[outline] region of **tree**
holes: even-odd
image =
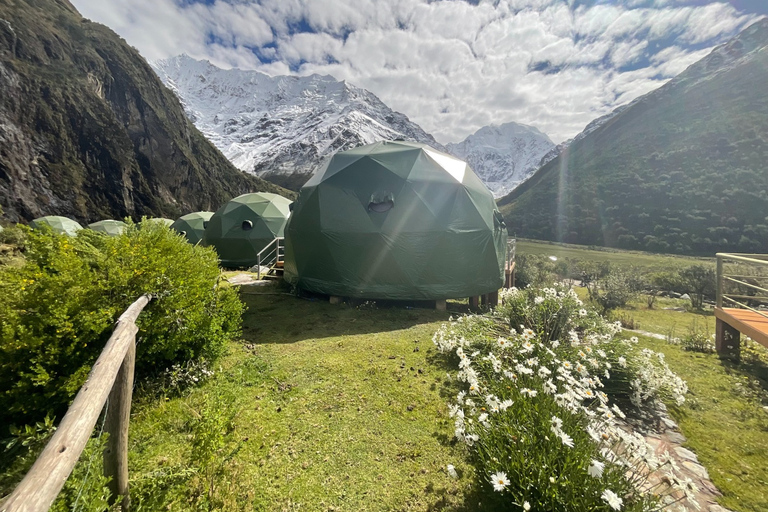
[[[711,265],[698,264],[682,269],[679,273],[680,283],[683,290],[690,296],[691,304],[694,309],[701,309],[705,298],[714,298],[716,287],[716,277],[715,270]]]

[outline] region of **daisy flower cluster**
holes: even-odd
[[[687,390],[685,383],[668,368],[661,354],[637,347],[637,339],[622,340],[615,336],[621,327],[604,321],[581,303],[572,291],[547,288],[540,290],[510,290],[503,293],[504,302],[512,307],[490,316],[462,316],[443,325],[432,338],[438,351],[457,358],[456,379],[462,384],[454,402],[448,406],[456,438],[467,445],[490,486],[513,505],[537,509],[600,510],[680,510],[697,509],[694,483],[681,477],[673,459],[667,453],[658,456],[642,436],[632,431],[614,397],[619,396],[624,407],[635,407],[663,396],[681,403]],[[574,508],[573,495],[586,496],[582,508]],[[523,319],[523,323],[510,328],[506,318]],[[556,339],[546,333],[554,327],[560,334]],[[649,478],[656,471],[661,478]]]

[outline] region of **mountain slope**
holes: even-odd
[[[371,93],[328,76],[269,76],[259,72],[237,69],[223,70],[205,61],[199,61],[183,55],[153,63],[153,67],[162,80],[180,99],[188,116],[203,133],[240,169],[295,188],[300,187],[323,159],[338,150],[343,150],[385,139],[401,139],[426,143],[438,149],[443,149],[433,138],[404,115],[392,110]]]
[[[555,147],[550,138],[534,127],[511,122],[498,126],[485,126],[459,143],[446,144],[446,148],[448,152],[467,161],[476,173],[497,198],[510,192],[531,173],[537,169],[542,158]]]
[[[214,209],[233,196],[247,191],[268,190],[279,192],[276,187],[238,171],[188,122],[176,97],[166,89],[139,54],[106,26],[86,21],[67,0],[17,0],[0,3],[0,185],[0,203],[11,220],[27,220],[45,214],[63,214],[86,222],[108,217],[152,215],[173,217],[193,210]]]
[[[761,20],[696,63],[662,87],[622,107],[577,138],[563,152],[499,202],[511,232],[526,237],[644,250],[709,255],[718,251],[768,252],[768,102],[764,84],[768,83],[768,20]]]

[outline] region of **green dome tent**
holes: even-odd
[[[276,237],[283,237],[285,225],[290,215],[290,200],[275,194],[262,192],[241,195],[231,200],[219,209],[209,220],[203,238],[203,245],[216,247],[222,265],[226,267],[249,267],[257,264],[257,254]]]
[[[70,236],[76,236],[77,231],[83,229],[79,223],[71,219],[60,216],[45,216],[35,219],[29,223],[31,228],[37,229],[45,225],[50,227],[56,234],[64,234]]]
[[[88,228],[98,232],[104,233],[110,236],[117,236],[121,235],[127,226],[125,222],[117,220],[107,219],[109,220],[103,220],[89,224]]]
[[[214,212],[200,211],[187,214],[176,220],[170,227],[174,230],[184,235],[191,244],[197,244],[202,240],[205,229],[209,220]]]
[[[169,227],[174,223],[174,220],[166,218],[146,218],[145,221],[150,222],[156,222],[161,223]]]
[[[310,178],[301,190],[286,229],[285,280],[301,289],[330,295],[371,299],[428,300],[477,296],[498,290],[502,286],[507,233],[491,193],[465,162],[421,144],[404,142],[379,142],[336,154]]]

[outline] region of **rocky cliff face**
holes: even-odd
[[[177,98],[165,88],[141,56],[110,29],[84,19],[67,0],[8,0],[0,4],[0,178],[0,203],[10,220],[19,221],[49,214],[65,215],[87,223],[103,218],[149,215],[173,217],[194,210],[212,210],[236,194],[257,190],[282,191],[273,185],[240,172],[215,149],[186,118]]]
[[[434,138],[402,114],[392,110],[370,92],[329,76],[270,76],[254,71],[235,69],[223,70],[206,61],[200,61],[182,55],[153,63],[154,68],[162,80],[180,99],[189,118],[239,169],[297,189],[321,163],[327,157],[339,150],[344,150],[386,139],[398,139],[421,142],[442,150]]]

